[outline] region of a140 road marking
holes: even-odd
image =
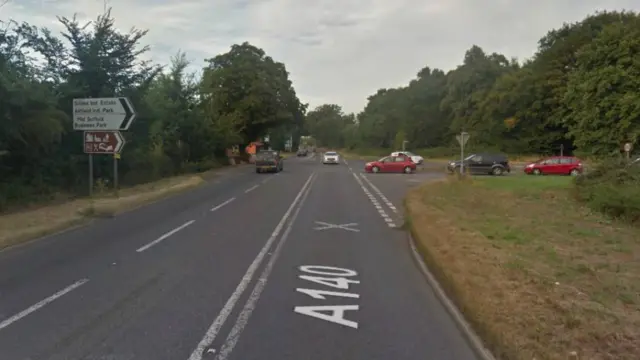
[[[358,275],[356,271],[348,269],[328,266],[310,265],[300,266],[299,269],[305,275],[299,275],[300,279],[305,280],[336,289],[344,290],[348,290],[351,284],[360,284],[359,280],[352,279]],[[358,322],[346,319],[344,314],[348,311],[358,311],[359,305],[355,304],[353,305],[328,305],[306,306],[295,306],[294,312],[331,322],[356,329],[358,328]],[[322,300],[327,300],[327,297],[359,298],[361,296],[356,293],[329,290],[302,288],[296,288],[296,291],[307,295],[315,299]]]

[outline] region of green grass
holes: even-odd
[[[515,176],[490,177],[478,177],[474,178],[474,184],[492,189],[503,190],[517,192],[536,192],[546,190],[568,189],[573,184],[573,178],[568,176]]]

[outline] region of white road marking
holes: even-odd
[[[248,193],[256,189],[256,187],[257,189],[259,185],[255,185],[251,187],[246,190],[245,189],[245,193]]]
[[[157,239],[143,246],[136,250],[138,252],[142,252],[161,242],[174,234],[187,227],[195,222],[195,220],[191,220],[180,226],[166,233]]]
[[[391,201],[383,194],[381,190],[374,185],[364,174],[359,174],[382,200],[393,212],[397,214],[398,213],[397,209]]]
[[[352,174],[360,186],[361,188],[377,210],[380,215],[390,228],[395,228],[396,226],[391,218],[382,207],[378,201],[372,193],[368,190],[364,184],[357,175],[357,174],[352,172]]]
[[[311,289],[303,288],[296,288],[296,291],[306,294],[315,299],[319,299],[324,300],[326,299],[325,295],[328,296],[334,296],[352,298],[359,298],[360,296],[359,294],[351,293],[339,292],[324,290]]]
[[[343,158],[343,163],[344,161],[345,165],[349,165],[348,164],[347,160]]]
[[[315,221],[316,225],[317,224],[322,226],[315,227],[314,230],[319,230],[334,229],[341,229],[354,232],[358,232],[361,230],[351,228],[351,226],[355,226],[359,225],[357,223],[339,224],[333,224],[319,221]]]
[[[236,288],[216,318],[207,330],[203,338],[194,350],[188,360],[202,360],[204,351],[214,342],[221,328],[233,310],[237,302],[248,286],[272,245],[284,227],[295,207],[299,202],[305,193],[316,173],[312,173],[297,195],[265,244],[248,268],[246,272]]]
[[[88,279],[84,279],[78,281],[71,285],[63,289],[41,301],[35,304],[15,315],[1,322],[0,323],[0,330],[4,329],[13,323],[23,318],[59,298],[81,286],[89,281]]]
[[[268,177],[260,182],[263,184],[266,184],[271,178],[272,180],[272,177]]]
[[[345,311],[356,311],[359,309],[359,305],[331,305],[329,306],[297,306],[294,308],[294,312],[305,315],[328,321],[338,324],[356,329],[358,328],[358,323],[344,318]],[[331,312],[331,315],[328,315],[320,312]]]
[[[235,197],[233,197],[218,205],[210,209],[211,212],[215,211],[230,203],[235,200]]]
[[[308,186],[283,234],[278,243],[273,251],[272,255],[256,283],[254,288],[238,317],[235,324],[228,335],[215,360],[226,360],[232,352],[240,337],[242,332],[247,324],[252,313],[265,287],[274,265],[283,247],[286,242],[297,217],[302,208],[307,197],[313,185]]]

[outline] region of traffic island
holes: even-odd
[[[405,201],[409,227],[421,256],[442,287],[496,358],[521,360],[542,359],[637,359],[640,352],[640,272],[640,229],[593,213],[573,200],[571,191],[572,179],[568,177],[495,177],[458,179],[450,177],[445,181],[427,183],[410,191]]]

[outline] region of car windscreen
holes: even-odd
[[[476,154],[472,154],[470,155],[463,160],[469,160],[476,156]]]
[[[326,153],[325,154],[325,155],[330,156],[335,156],[338,154],[335,152],[328,152]]]
[[[257,159],[260,160],[265,160],[274,159],[276,156],[274,152],[258,152],[256,156]]]

